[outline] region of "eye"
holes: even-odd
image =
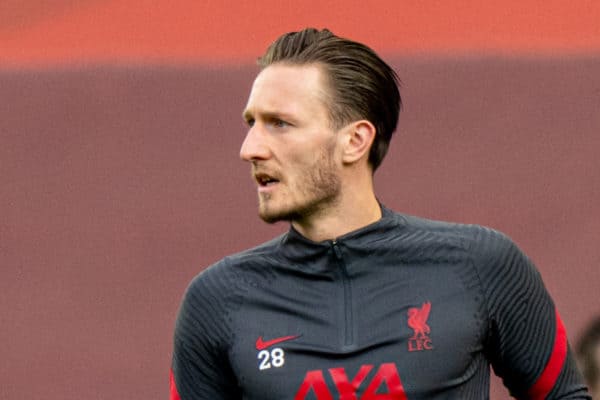
[[[284,121],[280,119],[275,118],[272,122],[275,127],[282,128],[288,127],[290,124],[285,121]]]
[[[250,118],[245,120],[247,126],[249,127],[253,127],[255,122],[256,121],[252,118]]]

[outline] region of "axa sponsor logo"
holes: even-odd
[[[424,302],[421,307],[410,307],[407,313],[408,317],[407,321],[409,326],[414,332],[413,336],[408,339],[408,350],[412,352],[414,351],[433,350],[433,344],[429,335],[431,330],[427,322],[431,309],[431,302]]]
[[[406,394],[395,364],[391,363],[383,363],[375,370],[375,365],[362,365],[359,370],[353,378],[349,377],[343,367],[337,368],[331,368],[325,371],[321,370],[312,370],[307,372],[294,400],[303,400],[307,398],[321,400],[407,400]],[[326,374],[332,380],[337,390],[338,397],[334,397],[334,392],[329,389],[326,380]],[[359,399],[356,393],[362,393]],[[371,374],[374,369],[375,373]]]

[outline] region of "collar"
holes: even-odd
[[[364,248],[373,242],[382,240],[382,235],[403,225],[400,215],[380,204],[382,215],[380,219],[370,224],[356,230],[347,233],[335,239],[318,242],[313,241],[305,237],[290,225],[289,231],[283,235],[279,245],[281,254],[285,257],[296,262],[308,262],[315,257],[323,256],[332,249],[333,245],[335,244],[345,247],[360,248]]]

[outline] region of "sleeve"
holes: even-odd
[[[177,316],[174,335],[170,385],[170,400],[236,400],[242,397],[229,361],[228,351],[231,332],[227,325],[227,317],[230,307],[228,295],[234,288],[223,289],[224,279],[217,272],[217,268],[211,267],[194,279],[186,291]]]
[[[485,344],[486,354],[491,363],[495,373],[502,378],[504,384],[513,396],[519,399],[591,399],[587,392],[581,376],[576,367],[567,339],[567,335],[559,315],[538,271],[533,264],[515,244],[505,236],[495,231],[486,231],[479,242],[479,258],[480,276],[486,297],[489,315],[489,334]]]

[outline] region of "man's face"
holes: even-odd
[[[338,135],[331,127],[328,111],[325,105],[327,94],[321,69],[314,65],[302,66],[276,64],[263,69],[255,80],[243,116],[249,126],[249,130],[240,150],[241,159],[252,163],[252,175],[258,186],[259,216],[268,223],[281,220],[300,221],[315,216],[336,204],[340,191],[340,157],[336,156]]]

